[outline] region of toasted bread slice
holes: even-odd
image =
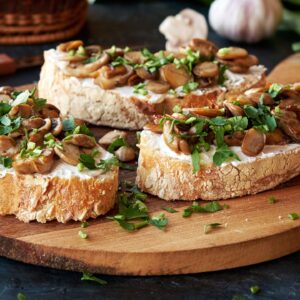
[[[38,87],[39,95],[44,98],[47,98],[49,102],[59,107],[63,115],[71,115],[96,125],[102,125],[119,128],[136,129],[141,129],[151,118],[152,114],[169,113],[175,105],[179,104],[183,107],[190,107],[205,106],[207,101],[213,98],[214,102],[220,94],[227,90],[235,92],[240,92],[255,86],[263,86],[265,83],[265,68],[260,65],[251,66],[245,73],[237,73],[227,70],[225,72],[226,79],[223,85],[215,84],[206,88],[197,89],[186,96],[174,97],[167,93],[163,94],[156,94],[150,91],[147,96],[134,93],[134,87],[127,85],[110,89],[103,89],[97,82],[98,71],[94,72],[85,78],[72,76],[64,71],[69,65],[68,61],[61,60],[62,53],[58,50],[52,49],[44,53],[45,61],[41,71]],[[197,99],[191,101],[191,95]]]
[[[141,190],[157,196],[166,200],[194,200],[198,199],[209,200],[213,200],[230,198],[257,193],[266,190],[270,189],[300,174],[300,144],[294,144],[265,146],[264,151],[255,157],[250,157],[242,154],[239,147],[233,147],[235,152],[239,155],[241,161],[233,161],[224,163],[218,167],[212,163],[212,151],[203,153],[201,157],[202,163],[200,171],[194,175],[191,156],[182,153],[178,154],[169,149],[165,143],[161,134],[157,134],[147,130],[142,132],[139,146],[140,150],[136,183]]]
[[[79,172],[76,166],[69,165],[59,160],[51,172],[47,174],[27,174],[25,175],[16,173],[14,169],[5,169],[1,166],[0,173],[0,215],[15,215],[20,220],[26,222],[35,220],[42,223],[53,220],[64,223],[71,220],[78,221],[82,221],[102,215],[106,213],[114,206],[115,202],[116,193],[118,186],[118,167],[114,167],[110,170],[106,172],[96,171],[88,171]]]

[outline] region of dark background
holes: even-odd
[[[20,291],[29,299],[154,299],[231,299],[236,295],[242,295],[247,299],[300,299],[300,251],[284,258],[258,265],[231,270],[209,273],[179,276],[149,277],[123,277],[98,275],[109,282],[106,286],[100,286],[92,282],[80,282],[81,273],[62,271],[28,265],[0,257],[0,299],[17,299],[17,295]],[[207,15],[207,8],[195,1],[125,1],[105,1],[100,4],[94,5],[89,8],[89,19],[85,27],[77,37],[82,39],[89,44],[96,43],[109,47],[114,44],[119,46],[144,47],[154,50],[163,49],[165,43],[164,38],[158,31],[158,26],[167,15],[174,14],[186,7],[192,7]],[[292,53],[291,48],[291,43],[300,40],[299,36],[291,32],[278,32],[275,36],[256,45],[249,45],[239,44],[259,57],[261,62],[270,70],[280,61]],[[26,46],[0,46],[0,53],[6,53],[16,58],[39,54],[45,49],[56,46],[56,42],[42,45]],[[20,85],[37,81],[39,77],[39,67],[19,72],[13,76],[0,77],[0,85]],[[214,32],[210,31],[209,38],[221,46],[226,46],[235,44],[217,36]],[[249,287],[258,284],[261,288],[261,292],[256,295],[251,295]]]

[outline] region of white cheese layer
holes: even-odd
[[[225,75],[228,79],[224,82],[224,88],[219,86],[210,88],[200,89],[190,92],[196,95],[201,95],[207,92],[211,92],[217,89],[221,89],[226,90],[225,87],[237,87],[248,81],[249,77],[254,78],[258,81],[261,79],[265,71],[265,67],[261,65],[250,67],[248,72],[243,74],[241,72],[240,74],[234,73],[228,70],[225,71]],[[158,94],[148,91],[148,95],[142,95],[134,93],[134,88],[130,86],[124,86],[115,88],[109,91],[113,93],[117,93],[122,96],[126,98],[135,97],[142,101],[147,102],[151,104],[160,103],[167,97],[172,97],[167,94]],[[51,60],[57,67],[63,71],[69,63],[62,60],[62,53],[54,49],[52,49],[47,51],[47,59]],[[100,87],[95,83],[93,78],[80,78],[70,77],[72,79],[80,81],[82,85],[86,87],[99,89]],[[186,95],[181,92],[182,87],[178,87],[176,91],[180,97]]]
[[[235,166],[241,164],[248,163],[252,162],[256,160],[274,156],[280,153],[295,149],[300,148],[300,144],[288,144],[286,145],[266,145],[263,150],[260,154],[254,157],[247,156],[241,151],[241,147],[235,146],[230,148],[233,152],[237,154],[240,160],[234,160],[226,162],[221,165],[231,164]],[[158,150],[167,156],[175,159],[188,161],[191,162],[191,155],[187,155],[183,153],[177,153],[169,148],[166,144],[163,138],[162,134],[157,134],[147,130],[142,131],[142,138],[145,137],[143,141],[147,140],[147,144],[143,146],[149,148],[156,150]],[[212,145],[209,151],[204,151],[200,154],[201,156],[201,163],[205,165],[213,164],[213,156],[217,147],[213,146]]]

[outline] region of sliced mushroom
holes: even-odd
[[[17,138],[24,135],[25,133],[23,128],[21,127],[16,130],[8,134],[8,136],[13,138]]]
[[[24,119],[22,122],[22,126],[28,130],[37,129],[43,126],[45,123],[44,119],[43,119],[39,117],[32,117],[34,118]]]
[[[133,148],[131,147],[126,146],[121,146],[117,151],[116,149],[115,154],[118,159],[123,162],[131,161],[134,160],[135,156],[135,152]]]
[[[268,94],[263,92],[264,91],[260,88],[253,88],[246,91],[245,94],[253,103],[258,104],[263,98],[263,104],[268,105],[273,105],[274,103],[274,101],[272,97]]]
[[[76,166],[79,162],[81,151],[80,153],[79,147],[72,144],[69,144],[65,142],[62,142],[62,150],[61,147],[55,147],[54,150],[57,155],[65,162],[71,165],[75,165]]]
[[[204,77],[196,79],[196,83],[197,81],[199,85],[198,88],[207,88],[207,87],[215,85],[217,82],[217,77],[213,78],[215,77]]]
[[[96,142],[94,137],[89,136],[85,134],[73,134],[70,139],[66,139],[64,143],[71,144],[81,147],[88,148],[92,148],[96,146]]]
[[[246,133],[243,140],[241,148],[243,153],[247,155],[248,156],[257,156],[263,149],[265,145],[266,141],[266,135],[262,132],[256,129],[252,128],[246,132]]]
[[[31,132],[29,135],[28,141],[33,142],[38,145],[42,145],[44,140],[44,137],[46,133],[45,131],[41,131],[37,132]]]
[[[0,155],[3,156],[9,156],[9,157],[13,156],[16,152],[17,151],[16,147],[16,143],[14,139],[8,136],[2,135],[0,135]]]
[[[183,112],[186,113],[184,112],[190,113],[196,115],[208,117],[214,117],[221,116],[225,113],[222,110],[214,108],[207,108],[204,107],[200,108],[183,108]]]
[[[128,134],[127,132],[118,130],[114,130],[110,131],[100,138],[98,142],[101,146],[107,147],[108,146],[116,140],[116,139],[121,138],[126,139]]]
[[[180,139],[176,136],[173,133],[172,126],[170,121],[166,121],[163,126],[163,138],[166,144],[169,148],[177,153],[179,152],[179,143]]]
[[[192,50],[195,51],[200,51],[200,55],[208,57],[213,56],[217,53],[218,49],[215,44],[209,41],[208,40],[195,38],[196,39],[192,39],[189,45]]]
[[[244,110],[239,106],[227,101],[225,101],[224,104],[225,108],[229,111],[231,115],[236,116],[243,116],[244,114]]]
[[[91,74],[99,69],[103,66],[109,63],[110,59],[110,58],[109,54],[105,53],[104,53],[95,61],[87,64],[73,65],[69,65],[64,68],[64,71],[66,75],[80,78],[89,77],[91,76]]]
[[[52,118],[51,121],[51,129],[52,127],[51,133],[55,136],[59,135],[62,132],[63,128],[63,124],[60,118]]]
[[[50,131],[51,127],[52,127],[52,123],[50,118],[46,118],[45,120],[44,118],[44,122],[43,126],[38,129],[38,132],[41,132],[45,134]]]
[[[194,66],[193,71],[194,74],[199,77],[214,77],[218,76],[219,72],[218,65],[212,62],[202,62],[204,63],[199,63]]]
[[[130,51],[124,54],[124,59],[125,59],[131,63],[134,64],[143,64],[147,59],[142,53],[141,51]]]
[[[145,80],[149,80],[154,79],[157,77],[157,72],[155,72],[153,73],[146,69],[147,68],[142,67],[140,68],[138,68],[135,70],[137,75],[141,78]]]
[[[161,81],[159,81],[149,80],[146,84],[145,88],[150,91],[157,94],[162,94],[167,93],[170,88],[170,86],[167,82]]]
[[[249,55],[246,49],[237,47],[229,47],[227,48],[223,48],[219,49],[216,55],[217,57],[218,58],[226,60],[229,60],[243,58]]]
[[[49,103],[48,103],[44,105],[40,112],[43,118],[58,118],[60,114],[60,110],[55,106]]]
[[[110,66],[106,66],[104,76],[108,79],[110,79],[114,77],[119,75],[123,75],[127,73],[127,70],[125,66],[123,65],[119,65],[115,67]]]
[[[107,68],[110,68],[107,66],[105,66],[101,68],[99,72],[99,76],[95,79],[95,83],[99,84],[101,88],[106,89],[112,89],[118,86],[122,86],[126,84],[129,77],[133,74],[133,70],[132,67],[126,65],[127,73],[113,77],[108,79],[106,76]]]
[[[182,153],[187,154],[185,155],[191,154],[191,150],[189,145],[187,141],[183,139],[180,139],[179,144],[179,149]]]
[[[232,146],[241,146],[246,132],[238,131],[230,135],[225,135],[224,137],[224,141],[227,145]]]
[[[32,157],[23,159],[18,157],[17,158],[13,163],[13,167],[16,171],[17,173],[24,174],[29,174],[38,173],[43,174],[48,172],[52,169],[54,162],[54,150],[52,149],[44,149],[39,157]]]
[[[130,86],[134,86],[142,82],[143,81],[142,78],[141,78],[136,74],[132,74],[128,79],[127,84]]]
[[[13,107],[12,108],[9,112],[8,115],[11,117],[16,117],[18,116],[24,118],[28,118],[32,116],[34,112],[31,106],[27,104],[20,104]]]
[[[275,115],[278,120],[280,128],[284,131],[284,133],[288,136],[293,140],[297,142],[300,142],[300,122],[298,118],[297,113],[293,111],[289,111],[284,109],[281,109],[279,113]]]
[[[160,75],[163,80],[168,82],[172,88],[176,88],[184,85],[189,82],[192,78],[187,69],[185,66],[180,66],[178,69],[176,65],[172,63],[173,64],[168,64],[161,67],[160,70]]]
[[[74,50],[81,46],[83,46],[83,42],[80,40],[73,40],[75,41],[71,41],[64,43],[63,43],[57,46],[57,50],[65,52],[67,52],[71,50]]]
[[[266,144],[269,145],[283,145],[287,143],[287,139],[283,133],[281,129],[277,128],[272,132],[270,132],[266,133]]]
[[[155,133],[162,133],[163,131],[161,126],[157,124],[149,123],[145,125],[143,129],[145,130],[149,130]]]

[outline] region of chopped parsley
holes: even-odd
[[[85,231],[81,230],[78,232],[78,236],[79,234],[80,238],[85,239],[87,239],[88,235]]]
[[[297,213],[293,212],[288,214],[288,218],[292,220],[296,220],[300,217],[299,216]]]
[[[281,92],[283,88],[283,85],[275,83],[274,83],[269,87],[268,92],[268,93],[272,98],[276,98]]]
[[[145,83],[140,83],[134,86],[134,93],[144,96],[145,96],[149,93],[148,92],[145,88]]]
[[[223,225],[219,223],[212,223],[210,224],[206,224],[204,227],[204,233],[207,234],[208,234],[211,229],[217,228]]]
[[[4,166],[6,168],[11,168],[12,166],[12,158],[8,157],[4,157],[0,156],[0,164]]]
[[[81,223],[81,227],[84,228],[88,227],[89,225],[90,224],[86,221],[85,221]]]
[[[163,214],[160,214],[156,216],[151,217],[151,218],[149,223],[154,226],[161,230],[165,230],[166,227],[168,223],[168,219],[164,216],[166,215],[162,213]]]
[[[197,82],[190,81],[192,82],[189,82],[182,87],[182,92],[186,94],[188,94],[193,91],[197,89],[199,85]]]
[[[268,199],[268,203],[271,204],[273,204],[277,202],[277,200],[274,196],[270,196]]]
[[[300,42],[296,42],[292,44],[292,50],[295,52],[299,52],[300,50]]]
[[[125,139],[123,138],[118,138],[112,142],[107,149],[110,153],[114,153],[114,151],[122,146],[126,146],[128,145]]]
[[[181,59],[175,58],[174,60],[174,64],[175,64],[177,68],[179,68],[183,66],[186,66],[190,74],[191,73],[192,73],[193,66],[200,60],[200,51],[193,51],[190,48],[186,50],[186,56],[183,58],[179,58]]]
[[[83,272],[81,279],[83,281],[93,281],[101,285],[106,285],[107,283],[108,282],[95,276],[92,273],[88,272]]]
[[[26,300],[26,296],[22,293],[18,293],[17,296],[17,300]]]
[[[219,71],[219,75],[217,81],[219,85],[224,86],[225,81],[228,79],[226,75],[225,74],[226,69],[227,71],[227,66],[222,64],[220,64]]]
[[[184,208],[183,217],[189,217],[194,213],[213,213],[218,211],[223,210],[223,209],[222,205],[218,202],[217,201],[213,201],[203,206],[201,206],[197,203],[199,202],[193,202],[193,204],[185,209]]]
[[[83,170],[82,166],[87,168],[91,170],[102,169],[105,171],[109,171],[112,167],[113,166],[117,166],[120,164],[119,163],[118,159],[114,156],[110,158],[105,160],[101,160],[98,162],[96,162],[95,157],[98,153],[99,152],[95,151],[91,154],[80,154],[80,157],[79,161],[80,163],[78,168],[82,170]]]
[[[142,54],[146,59],[145,63],[135,67],[142,67],[146,68],[149,72],[153,73],[157,71],[158,69],[164,65],[171,63],[174,59],[174,56],[171,54],[167,56],[164,55],[164,51],[160,51],[157,55],[152,54],[147,48],[143,48],[141,52]]]
[[[162,209],[170,213],[177,213],[178,211],[171,207],[161,206],[161,210]]]
[[[251,286],[249,289],[252,294],[256,294],[260,292],[261,290],[259,286],[257,285],[253,285],[255,286]]]

